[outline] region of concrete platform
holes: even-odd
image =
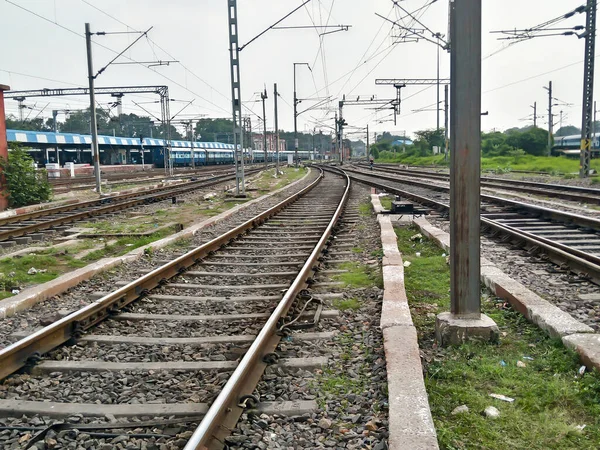
[[[390,215],[379,215],[378,219],[381,229],[381,239],[384,252],[383,265],[384,296],[382,305],[381,326],[383,333],[388,381],[389,415],[389,434],[388,445],[390,450],[438,450],[437,435],[431,414],[424,382],[416,329],[412,321],[404,284],[404,270],[402,257],[398,249],[396,236]],[[379,198],[376,194],[372,194],[371,199],[375,212],[383,211]]]
[[[580,356],[585,365],[600,368],[600,335],[594,334],[594,330],[585,324],[580,322],[564,311],[544,299],[523,285],[506,274],[489,260],[482,258],[481,263],[481,280],[495,295],[507,301],[530,321],[546,331],[550,336],[562,338],[564,345],[574,349]],[[424,234],[428,236],[444,249],[449,250],[449,234],[431,225],[425,219],[421,218],[414,221]],[[591,298],[595,298],[595,294],[588,294]]]

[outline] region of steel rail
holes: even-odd
[[[155,188],[140,192],[135,192],[106,197],[99,199],[45,209],[34,211],[28,213],[20,214],[0,219],[0,226],[22,221],[73,210],[86,207],[96,206],[128,199],[133,197],[148,196],[158,192],[182,189],[190,187],[195,189],[198,184],[213,181],[225,181],[231,177],[230,173],[187,183],[184,185],[168,186]]]
[[[584,202],[595,204],[600,204],[600,189],[588,188],[576,186],[540,183],[518,180],[505,180],[493,177],[481,177],[481,183],[482,187],[491,187],[520,192],[540,195],[544,196]],[[428,178],[449,181],[449,175],[444,173],[435,173],[424,171],[415,170],[399,169],[388,167],[377,167],[376,170],[408,176],[419,175]]]
[[[600,230],[600,220],[594,218],[566,212],[504,198],[485,194],[481,194],[481,199],[488,202],[523,210],[537,214],[543,217],[558,220],[567,223],[596,230]],[[446,186],[433,185],[429,183],[408,179],[400,179],[379,174],[375,175],[369,172],[346,169],[349,172],[370,177],[376,177],[383,180],[414,185],[420,187],[441,192],[449,192],[450,187]]]
[[[164,171],[153,170],[149,170],[144,172],[116,173],[102,173],[102,182],[110,182],[127,180],[150,179],[160,178],[165,179]],[[49,177],[48,182],[53,188],[57,188],[74,185],[74,184],[91,183],[95,182],[95,177],[91,176],[78,176],[71,178],[55,178]],[[218,166],[218,168],[214,167],[187,172],[177,174],[172,177],[169,177],[170,180],[198,175],[202,175],[208,172],[222,172],[233,168],[226,166]]]
[[[144,295],[152,289],[166,283],[168,279],[183,273],[191,266],[199,262],[213,252],[259,225],[314,188],[321,180],[323,176],[322,170],[320,176],[308,186],[280,202],[276,205],[223,234],[150,272],[75,312],[37,331],[0,351],[0,380],[29,364],[34,363],[41,355],[50,351],[73,338],[78,337],[80,333],[103,320],[123,307]]]
[[[343,174],[346,181],[346,188],[338,206],[326,229],[299,273],[269,318],[218,396],[186,445],[183,450],[201,450],[223,448],[222,440],[235,425],[239,416],[243,410],[238,404],[242,395],[250,395],[260,379],[266,365],[261,359],[275,349],[281,337],[277,333],[277,327],[279,322],[287,313],[297,295],[307,286],[307,282],[312,273],[328,241],[348,199],[350,187],[350,179],[347,174]],[[223,425],[226,420],[227,424]]]
[[[61,207],[25,214],[32,217],[22,218],[17,222],[11,222],[0,225],[14,224],[18,225],[20,221],[27,220],[38,217],[48,216],[81,208],[99,206],[92,209],[88,209],[65,216],[56,217],[34,224],[24,225],[14,229],[0,230],[0,241],[4,241],[12,238],[47,229],[64,224],[74,222],[86,218],[131,208],[140,205],[162,200],[184,194],[205,187],[209,187],[234,178],[236,174],[229,174],[209,178],[180,185],[174,187],[160,188],[129,194],[123,194],[127,197],[136,197],[131,200],[126,200],[102,206],[102,200],[82,203],[68,206],[75,206],[77,208]],[[248,173],[255,173],[261,170],[256,169]],[[123,199],[120,195],[117,199]]]
[[[483,228],[492,229],[533,246],[546,253],[551,261],[561,266],[565,261],[574,273],[578,274],[596,284],[600,285],[600,257],[564,245],[513,227],[492,220],[481,216],[481,223]],[[447,212],[449,209],[449,205],[429,198],[374,181],[362,179],[356,176],[350,176],[351,179],[412,200],[416,202],[430,207],[435,210]],[[342,170],[337,168],[322,167],[326,170],[335,171]]]

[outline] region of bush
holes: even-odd
[[[33,160],[26,151],[18,147],[11,147],[9,154],[8,161],[0,158],[0,167],[3,171],[5,176],[8,189],[8,193],[9,206],[14,207],[19,207],[43,202],[49,200],[52,192],[44,172],[36,172],[33,164]]]

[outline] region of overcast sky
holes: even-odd
[[[171,97],[182,102],[171,104],[172,115],[192,99],[194,103],[179,116],[185,118],[205,114],[211,117],[231,117],[231,112],[226,0],[0,0],[0,41],[3,45],[0,61],[0,84],[9,84],[13,90],[87,86],[84,22],[90,22],[93,31],[120,31],[154,29],[124,55],[134,61],[177,60],[181,62],[167,66],[148,68],[138,65],[113,65],[98,77],[96,86],[168,85]],[[293,130],[293,62],[309,62],[312,72],[302,66],[297,66],[297,89],[299,99],[332,97],[328,110],[314,110],[300,115],[298,129],[304,131],[315,128],[329,132],[341,95],[386,98],[395,97],[394,87],[375,86],[375,78],[435,78],[437,49],[434,44],[422,40],[417,43],[396,43],[398,30],[374,13],[396,20],[405,15],[388,0],[313,0],[280,25],[351,25],[351,29],[320,38],[315,28],[269,31],[241,52],[242,97],[256,129],[259,125],[257,114],[263,115],[258,92],[267,88],[267,128],[273,128],[273,82],[279,85],[279,125],[286,130]],[[532,117],[534,101],[538,103],[538,125],[546,127],[548,99],[544,86],[553,80],[557,115],[562,110],[565,124],[581,125],[581,115],[584,41],[573,37],[546,37],[519,43],[502,50],[507,41],[498,41],[492,30],[530,27],[559,16],[583,4],[584,0],[484,0],[483,5],[483,111],[489,111],[482,124],[484,130],[501,129],[532,123],[520,119]],[[435,111],[414,112],[421,109],[435,109],[436,88],[408,87],[402,90],[402,111],[395,126],[389,112],[350,106],[344,107],[344,115],[350,126],[365,127],[367,123],[373,131],[411,132],[436,126]],[[245,43],[301,4],[302,0],[239,0],[240,42]],[[28,99],[26,104],[36,108],[26,111],[31,119],[50,103],[40,115],[50,117],[52,109],[86,107],[87,98],[81,97]],[[435,32],[448,33],[448,0],[438,0],[418,13],[422,23]],[[93,37],[95,43],[119,52],[136,38],[134,34]],[[132,103],[154,102],[152,95],[124,96],[123,112],[146,113]],[[93,46],[96,71],[113,58],[116,54],[98,45]],[[399,4],[413,12],[432,0],[404,0]],[[441,77],[449,76],[449,54],[441,51]],[[578,15],[559,26],[584,25],[584,15]],[[17,102],[11,99],[7,104],[7,113],[17,114]],[[142,106],[159,115],[158,104],[146,103]],[[300,112],[315,103],[305,99],[299,107]],[[104,106],[111,101],[106,96],[97,99]]]

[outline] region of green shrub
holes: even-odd
[[[26,151],[16,145],[10,148],[8,160],[0,159],[0,166],[5,174],[8,190],[9,207],[19,207],[46,201],[50,199],[52,191],[44,173],[36,171],[33,164],[33,160]]]

